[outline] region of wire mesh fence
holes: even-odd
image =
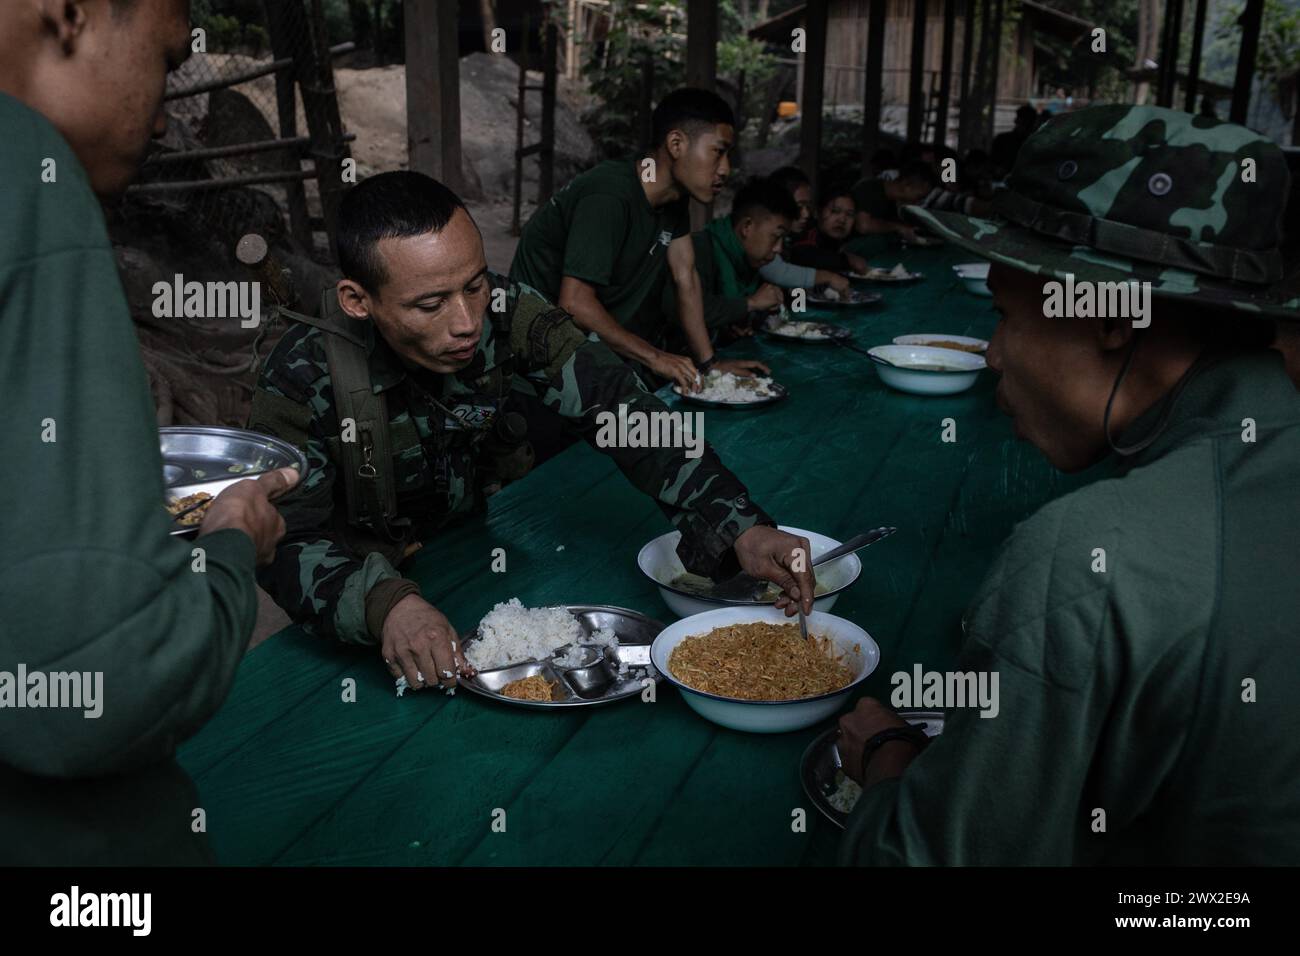
[[[347,157],[346,141],[332,82],[331,55],[351,49],[351,43],[331,46],[320,0],[209,0],[196,9],[191,57],[169,76],[165,101],[169,129],[146,160],[136,184],[127,192],[127,214],[131,204],[169,205],[220,237],[232,237],[249,230],[274,238],[290,233],[307,250],[324,242],[313,234],[330,226],[330,194],[342,191],[335,161]],[[326,202],[322,202],[322,173],[328,173]]]

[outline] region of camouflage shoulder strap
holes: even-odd
[[[339,308],[335,289],[329,288],[322,292],[320,317],[316,318],[282,308],[278,311],[286,318],[316,327],[326,333],[323,341],[341,433],[336,448],[344,481],[349,523],[365,525],[393,540],[399,540],[406,523],[396,519],[396,490],[391,464],[392,452],[385,396],[372,388],[369,366],[368,342],[364,328]],[[355,424],[355,440],[342,440],[349,419]]]

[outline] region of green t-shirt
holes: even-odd
[[[209,857],[204,835],[192,832],[193,789],[171,757],[178,742],[193,734],[220,706],[234,678],[257,614],[253,544],[243,532],[227,528],[194,541],[169,537],[155,408],[101,209],[74,152],[47,119],[11,97],[0,96],[0,305],[0,372],[8,426],[0,434],[0,483],[7,495],[0,521],[0,671],[54,672],[102,675],[102,714],[88,719],[78,707],[0,708],[0,864],[108,864],[205,862]],[[194,547],[202,547],[205,564],[197,568]]]
[[[863,179],[854,185],[851,192],[858,213],[866,212],[875,218],[892,221],[899,220],[897,205],[886,196],[884,181],[876,179]]]
[[[689,200],[685,198],[655,208],[647,200],[639,175],[639,160],[607,160],[577,177],[536,211],[522,232],[510,270],[510,279],[532,286],[552,301],[557,301],[563,276],[571,276],[595,286],[600,302],[621,325],[637,333],[657,332],[662,322],[658,307],[667,264],[667,247],[672,240],[689,232]]]

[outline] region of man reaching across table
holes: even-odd
[[[700,436],[697,458],[682,447],[605,447],[599,440],[599,418],[626,406],[628,418],[668,413],[663,403],[643,388],[630,367],[534,290],[488,273],[479,230],[459,199],[443,185],[416,172],[392,172],[369,178],[345,195],[338,215],[338,250],[343,280],[323,294],[321,319],[289,313],[297,321],[267,359],[254,397],[251,425],[305,448],[312,472],[283,506],[289,531],[263,581],[282,608],[311,629],[345,642],[377,645],[390,672],[417,689],[438,684],[451,689],[466,666],[452,625],[396,567],[447,523],[482,511],[487,489],[526,471],[528,463],[504,400],[514,390],[524,389],[613,459],[633,485],[653,499],[683,533],[678,552],[688,570],[717,577],[741,570],[779,584],[787,593],[777,604],[793,615],[792,597],[811,610],[814,583],[805,539],[779,531]]]
[[[988,349],[988,366],[1001,375],[996,396],[1017,430],[1063,471],[1079,471],[1113,454],[1120,474],[1063,496],[1022,523],[1003,546],[968,611],[958,673],[998,676],[996,717],[949,704],[943,734],[925,746],[890,709],[870,698],[841,721],[844,770],[866,788],[849,825],[843,856],[860,863],[957,864],[1300,864],[1300,696],[1300,660],[1296,640],[1300,593],[1292,579],[1300,506],[1300,401],[1271,342],[1272,320],[1295,321],[1300,300],[1281,293],[1280,218],[1290,178],[1277,146],[1242,127],[1154,107],[1104,106],[1061,115],[1026,138],[993,221],[909,208],[928,229],[992,261],[989,281],[1001,319]],[[1068,282],[1079,296],[1066,313],[1059,306]]]
[[[728,156],[734,140],[734,115],[725,101],[710,91],[683,87],[668,94],[652,113],[652,151],[636,160],[608,160],[581,174],[538,209],[522,231],[510,271],[511,280],[526,283],[570,314],[581,330],[595,333],[616,354],[685,389],[694,390],[697,370],[768,371],[754,360],[718,360],[709,340],[689,232],[689,198],[711,204],[725,183],[730,168]],[[661,348],[666,330],[660,310],[661,289],[667,274],[676,289],[680,326],[694,359]]]

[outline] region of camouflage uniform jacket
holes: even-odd
[[[425,541],[447,522],[482,510],[483,443],[510,387],[529,389],[594,445],[598,412],[625,404],[630,412],[667,410],[661,400],[647,392],[635,373],[606,346],[582,333],[569,317],[528,286],[491,275],[494,302],[504,289],[504,311],[488,310],[476,356],[462,372],[447,376],[406,367],[367,322],[355,323],[367,335],[371,388],[385,393],[391,435],[412,437],[393,440],[393,467],[399,515],[411,520],[411,539]],[[372,643],[380,637],[383,617],[396,599],[419,590],[395,570],[405,555],[367,529],[349,526],[340,466],[340,428],[323,341],[328,332],[294,323],[262,365],[250,426],[305,447],[311,469],[304,483],[278,503],[288,528],[272,563],[259,574],[261,583],[287,612],[310,630],[351,643]],[[732,544],[753,525],[775,523],[750,500],[746,489],[706,444],[700,457],[690,460],[680,448],[603,448],[633,484],[656,501],[684,537],[678,551],[689,570],[712,576],[737,569]]]

